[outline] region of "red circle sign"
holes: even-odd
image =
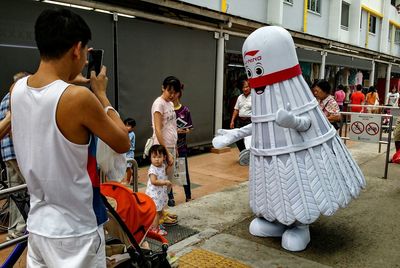
[[[378,124],[374,123],[376,122],[371,122],[366,125],[366,133],[372,136],[377,135],[379,133],[379,129],[380,129],[378,125]]]
[[[361,134],[364,130],[364,124],[362,122],[358,121],[357,121],[353,123],[352,123],[351,127],[351,131],[356,134]]]

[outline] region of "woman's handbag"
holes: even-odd
[[[149,154],[149,151],[152,146],[153,146],[154,142],[154,138],[152,137],[151,137],[147,139],[144,149],[143,156],[144,160]]]
[[[186,167],[185,158],[183,157],[177,157],[177,158],[175,162],[174,178],[173,180],[174,184],[181,185],[187,185],[186,174]]]

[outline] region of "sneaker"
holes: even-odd
[[[169,199],[167,204],[168,204],[169,207],[174,207],[175,205],[175,200],[173,199]]]

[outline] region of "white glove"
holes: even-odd
[[[311,125],[311,121],[309,117],[305,116],[297,116],[293,114],[290,110],[290,104],[287,105],[287,110],[281,108],[277,110],[276,117],[276,123],[280,126],[286,128],[290,128],[294,129],[298,131],[305,131],[309,129]]]
[[[213,146],[218,149],[229,145],[247,136],[251,135],[251,124],[250,124],[241,128],[229,129],[219,129],[216,134],[212,142]]]

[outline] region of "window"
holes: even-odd
[[[396,28],[395,33],[394,43],[396,44],[400,44],[400,29]]]
[[[284,2],[291,4],[293,4],[293,0],[284,0]]]
[[[308,0],[308,10],[318,13],[320,13],[321,7],[320,9],[321,2],[320,4],[321,0]]]
[[[348,3],[344,2],[342,2],[342,6],[341,21],[341,26],[345,28],[348,28],[349,26],[349,11],[350,5]]]
[[[376,16],[370,15],[369,28],[369,32],[375,34],[376,32],[376,26],[377,18],[375,17]]]

